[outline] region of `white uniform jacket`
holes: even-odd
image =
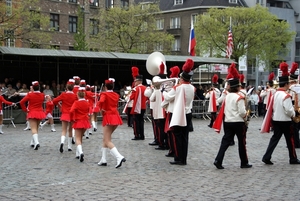
[[[295,115],[294,106],[293,108],[291,96],[285,91],[281,90],[278,90],[274,95],[273,113],[272,118],[275,121],[291,121],[291,117],[294,117]]]
[[[223,121],[228,122],[244,122],[245,117],[246,119],[247,112],[245,106],[245,101],[244,96],[243,96],[238,93],[228,93],[225,100],[225,108],[224,110],[225,120]]]

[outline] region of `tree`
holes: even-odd
[[[41,30],[45,30],[49,25],[49,18],[41,13],[40,12],[38,6],[39,0],[34,0],[18,1],[0,1],[0,44],[9,45],[13,40],[16,44],[20,40],[22,40],[22,43],[30,47],[39,47],[43,44],[48,44],[50,36],[47,32],[41,32]]]
[[[168,53],[171,49],[171,45],[174,39],[173,36],[165,32],[157,30],[156,22],[159,17],[159,9],[157,4],[148,4],[148,7],[143,7],[140,5],[132,5],[124,9],[125,8],[116,7],[101,11],[98,17],[99,23],[99,34],[93,39],[92,44],[95,48],[101,51],[114,51],[130,53],[150,53],[154,51],[163,49],[162,53]]]
[[[198,36],[197,44],[202,54],[209,53],[213,56],[222,57],[220,56],[225,55],[227,43],[228,32],[230,24],[230,16],[232,20],[233,46],[234,44],[233,53],[231,58],[238,62],[239,57],[243,55],[248,55],[248,58],[254,58],[257,56],[262,60],[269,63],[283,59],[289,48],[289,44],[292,40],[295,34],[294,32],[289,29],[289,25],[287,22],[280,20],[274,15],[269,12],[268,9],[258,5],[251,8],[236,8],[217,9],[215,8],[209,9],[207,15],[198,16],[195,28],[196,35]]]
[[[79,5],[78,8],[78,25],[77,27],[78,29],[75,35],[74,36],[75,43],[74,44],[74,49],[79,51],[88,51],[88,45],[86,41],[86,36],[84,30],[84,11]]]

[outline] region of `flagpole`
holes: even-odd
[[[231,25],[232,22],[232,17],[230,15],[230,30],[231,28],[232,23]],[[231,59],[231,53],[229,56],[229,59]],[[232,30],[231,31],[232,33]]]

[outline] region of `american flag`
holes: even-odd
[[[226,50],[226,57],[229,58],[230,58],[231,54],[232,56],[233,48],[233,36],[231,28],[231,25],[228,32],[228,38]]]

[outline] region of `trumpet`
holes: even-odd
[[[152,80],[152,85],[157,89],[165,89],[163,90],[167,91],[171,90],[173,86],[177,85],[179,80],[178,78],[172,78],[162,79],[158,76],[154,76]]]

